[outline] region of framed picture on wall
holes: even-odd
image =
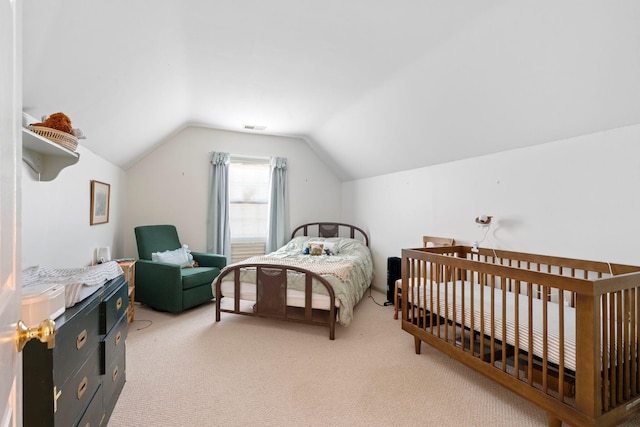
[[[110,184],[105,183],[91,179],[91,194],[90,217],[90,225],[102,224],[103,223],[108,223],[109,219],[110,199]]]

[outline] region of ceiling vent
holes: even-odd
[[[247,130],[264,131],[266,128],[266,126],[256,125],[246,125],[246,123],[243,127]]]

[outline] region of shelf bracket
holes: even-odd
[[[43,168],[43,161],[42,156],[38,153],[25,148],[23,148],[22,157],[24,162],[37,174],[39,179]]]

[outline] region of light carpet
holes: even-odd
[[[134,322],[130,324],[127,340],[126,384],[109,422],[109,427],[162,426],[451,426],[547,426],[547,414],[518,396],[425,344],[420,355],[415,354],[413,336],[401,330],[400,320],[393,320],[393,306],[383,307],[375,303],[385,301],[385,296],[374,291],[371,298],[368,292],[355,309],[353,322],[347,327],[337,326],[335,341],[328,340],[328,328],[276,321],[223,313],[220,323],[215,323],[215,307],[213,302],[177,315],[155,311],[143,306],[136,306]],[[622,424],[627,427],[640,425],[640,414]]]

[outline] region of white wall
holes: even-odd
[[[23,268],[35,265],[58,267],[76,267],[90,265],[95,261],[95,248],[110,246],[112,258],[123,257],[122,223],[124,211],[125,175],[123,170],[108,162],[82,146],[81,141],[78,148],[80,155],[79,162],[62,170],[55,180],[41,183],[23,161],[22,170],[22,264]],[[109,223],[90,226],[90,180],[96,180],[110,184],[111,190]]]
[[[288,158],[288,180],[290,188],[290,223],[292,227],[303,223],[322,220],[335,221],[340,219],[341,186],[339,180],[318,158],[303,139],[243,133],[196,127],[187,127],[168,140],[127,171],[128,196],[126,222],[124,230],[126,256],[137,257],[137,250],[133,228],[137,226],[153,224],[174,224],[177,228],[181,241],[195,251],[206,251],[206,222],[210,151],[228,152],[233,155],[262,156],[279,156]]]
[[[536,253],[640,265],[640,190],[640,124],[523,149],[343,183],[342,220],[365,226],[371,234],[375,268],[374,287],[386,290],[386,258],[399,255],[402,248],[421,246],[421,235],[449,236],[464,244],[470,244],[482,238],[482,231],[473,221],[478,214],[494,215],[494,223],[482,246]]]

